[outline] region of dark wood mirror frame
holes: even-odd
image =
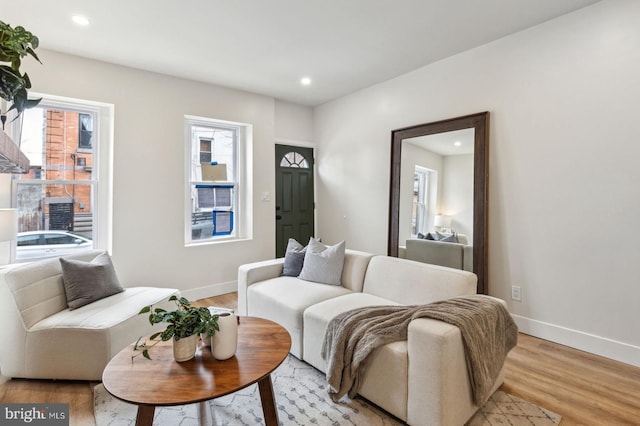
[[[451,131],[472,128],[474,129],[474,207],[473,220],[473,271],[478,277],[477,293],[488,294],[487,274],[488,260],[488,161],[489,135],[489,111],[404,128],[392,131],[391,140],[390,194],[388,240],[388,255],[397,257],[399,246],[399,220],[401,161],[402,143],[405,139]]]

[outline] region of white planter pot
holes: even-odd
[[[215,359],[220,360],[225,360],[234,356],[237,348],[238,331],[237,316],[233,313],[223,313],[219,315],[218,321],[219,329],[212,337],[212,352]]]
[[[179,340],[173,339],[173,349],[174,357],[177,362],[182,362],[187,361],[191,359],[195,356],[197,340],[197,335],[193,335],[188,337],[179,339]]]

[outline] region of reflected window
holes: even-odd
[[[295,168],[309,168],[309,163],[304,156],[297,152],[289,152],[283,156],[280,163],[280,167]]]
[[[415,166],[414,175],[414,181],[412,195],[412,208],[411,233],[414,238],[420,233],[425,233],[429,227],[427,225],[429,216],[429,206],[434,195],[430,189],[435,182],[436,177],[434,171],[419,166]]]

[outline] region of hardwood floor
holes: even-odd
[[[563,416],[561,425],[640,425],[640,368],[635,367],[526,335],[520,333],[518,345],[509,354],[506,364],[506,377],[502,390],[542,406]],[[9,403],[70,403],[70,426],[90,426],[95,424],[93,416],[93,387],[96,382],[52,381],[15,379],[0,385],[0,402]],[[221,306],[237,309],[237,293],[230,293],[194,302],[200,306]]]

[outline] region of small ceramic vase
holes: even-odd
[[[197,335],[193,335],[188,337],[179,339],[179,340],[173,339],[173,349],[174,357],[177,362],[182,362],[187,361],[191,359],[195,356],[197,340]]]
[[[220,360],[225,360],[234,356],[237,348],[238,332],[237,316],[232,312],[225,312],[220,314],[218,319],[219,331],[216,331],[212,338],[212,352],[215,359]]]

